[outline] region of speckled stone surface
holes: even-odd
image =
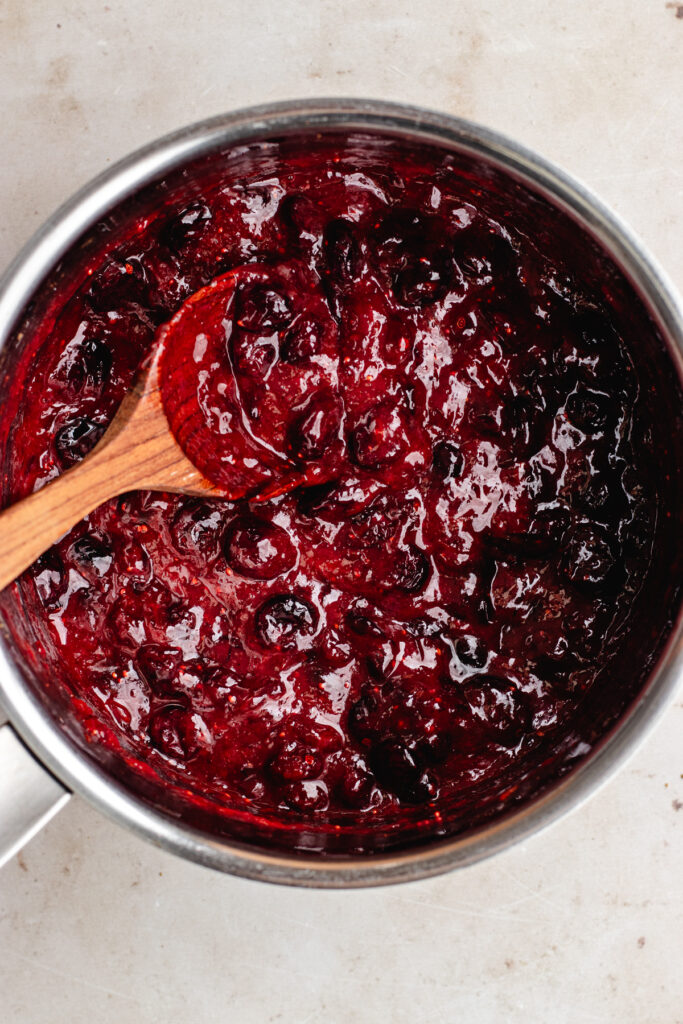
[[[680,697],[629,765],[585,806],[550,830],[490,862],[431,881],[377,891],[334,893],[279,889],[214,874],[160,852],[116,827],[76,799],[0,875],[0,1020],[30,1024],[134,1024],[163,1021],[168,1024],[357,1022],[527,1024],[683,1023],[683,747],[683,701]],[[311,2],[215,0],[90,3],[4,0],[0,5],[0,94],[3,112],[3,154],[0,163],[0,268],[57,204],[101,169],[135,147],[182,124],[248,103],[313,95],[366,95],[427,105],[469,117],[516,137],[583,179],[635,228],[680,289],[683,285],[683,118],[683,7],[663,0],[558,0],[463,0]]]

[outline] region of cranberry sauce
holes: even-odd
[[[44,345],[17,374],[6,494],[26,494],[83,458],[102,434],[160,326],[196,291],[204,288],[180,313],[166,357],[165,405],[177,436],[201,471],[227,488],[258,489],[294,472],[300,485],[268,501],[201,500],[158,493],[134,493],[100,507],[36,563],[16,586],[46,673],[68,688],[91,736],[175,786],[239,815],[326,831],[419,821],[428,834],[470,827],[549,781],[595,739],[583,705],[597,686],[613,720],[623,707],[626,686],[607,672],[649,567],[657,499],[645,468],[652,459],[640,420],[639,377],[602,292],[563,256],[521,227],[513,211],[435,156],[366,160],[362,168],[308,139],[268,174],[194,187],[191,200],[162,204],[95,263],[49,324]]]

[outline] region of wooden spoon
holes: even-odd
[[[157,490],[195,495],[213,495],[235,500],[246,496],[244,491],[231,492],[213,485],[189,460],[174,437],[165,414],[160,390],[163,352],[180,318],[177,313],[171,322],[160,329],[151,360],[139,376],[101,440],[87,457],[42,488],[0,513],[0,589],[4,588],[26,569],[38,556],[102,503],[125,492],[136,489]],[[307,474],[292,471],[291,465],[275,480],[264,486],[257,495],[248,495],[256,500],[265,500],[299,485]],[[180,312],[204,293],[204,289],[187,299]],[[221,285],[223,294],[231,284],[223,279]]]

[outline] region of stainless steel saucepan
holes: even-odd
[[[591,795],[633,751],[669,703],[683,671],[683,628],[680,605],[672,595],[677,581],[669,581],[668,597],[650,613],[661,618],[658,644],[634,697],[618,721],[573,770],[524,805],[469,833],[394,852],[352,857],[276,852],[241,839],[214,834],[186,819],[159,794],[142,793],[84,742],[75,723],[38,682],[17,652],[9,631],[0,621],[0,697],[10,721],[0,727],[0,861],[14,853],[76,792],[126,827],[174,853],[227,872],[273,882],[304,886],[357,887],[419,879],[482,859],[543,828]],[[500,135],[454,117],[400,105],[360,100],[313,100],[251,108],[195,124],[137,151],[85,187],[48,220],[10,267],[0,285],[0,357],[19,344],[16,333],[30,303],[78,245],[87,244],[89,229],[128,203],[142,209],[155,184],[193,164],[239,146],[299,133],[339,130],[391,137],[438,147],[510,181],[545,202],[602,252],[633,291],[634,300],[659,335],[667,369],[661,387],[678,394],[683,380],[683,309],[661,271],[628,229],[590,192],[541,158]],[[674,474],[683,472],[681,463],[670,468]],[[672,403],[662,402],[662,416]]]

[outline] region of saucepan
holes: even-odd
[[[290,853],[209,827],[207,821],[185,814],[182,806],[149,781],[146,785],[120,771],[97,746],[88,743],[69,708],[49,686],[41,685],[35,662],[18,653],[11,618],[21,613],[5,599],[0,620],[0,699],[10,720],[0,727],[0,855],[10,856],[75,794],[80,795],[119,824],[178,855],[233,874],[284,884],[329,887],[357,887],[420,879],[486,858],[548,825],[594,793],[636,748],[671,701],[683,671],[683,625],[680,596],[681,568],[675,523],[661,532],[657,583],[646,596],[648,651],[633,652],[623,667],[629,698],[619,718],[569,772],[516,807],[469,832],[370,855],[327,855],[303,845]],[[643,324],[656,349],[642,352],[651,367],[651,385],[661,393],[661,437],[668,436],[668,466],[659,467],[675,485],[683,470],[680,394],[683,383],[683,309],[665,276],[627,227],[584,187],[534,153],[494,132],[451,116],[396,104],[359,100],[324,99],[268,105],[235,112],[187,127],[139,150],[94,180],[51,216],[9,268],[0,286],[1,393],[42,296],[69,272],[69,259],[90,244],[95,225],[116,221],[119,211],[153,202],[160,182],[181,182],[189,169],[232,149],[297,133],[340,131],[402,139],[443,149],[484,177],[496,176],[510,183],[511,192],[534,197],[577,237],[588,241],[629,296],[635,321]]]

